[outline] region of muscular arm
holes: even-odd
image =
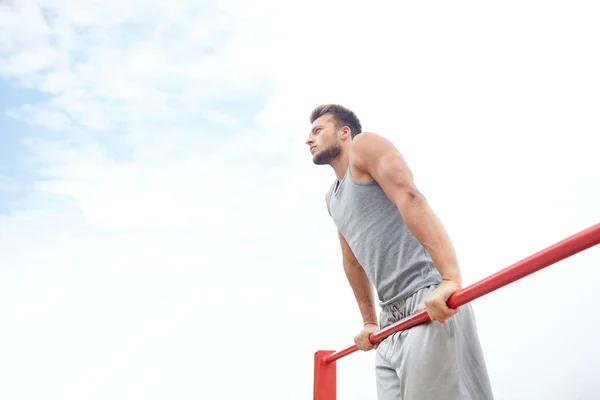
[[[417,188],[411,171],[403,157],[390,141],[378,135],[371,133],[362,133],[353,140],[352,150],[353,166],[376,180],[390,199],[397,207],[404,221],[411,232],[430,254],[435,265],[444,280],[455,282],[461,287],[462,280],[455,250],[447,233],[441,222],[432,210],[424,196]]]
[[[374,301],[373,287],[364,270],[356,258],[342,234],[338,230],[338,234],[342,251],[344,271],[352,289],[359,307],[360,312],[362,316],[364,325],[369,324],[377,324],[377,318]]]

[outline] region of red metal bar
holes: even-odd
[[[553,264],[600,243],[600,222],[545,249],[490,276],[478,282],[456,292],[449,298],[447,303],[449,307],[456,308]],[[369,339],[373,343],[377,343],[396,332],[408,329],[431,320],[424,309],[407,318],[370,335]],[[328,354],[322,359],[326,363],[331,363],[358,350],[358,346],[354,345],[342,350]]]
[[[313,400],[336,400],[336,363],[326,363],[323,358],[335,352],[333,351],[324,351],[323,350],[315,352],[314,367],[314,389]]]

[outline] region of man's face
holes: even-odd
[[[340,139],[338,135],[340,131],[336,126],[334,118],[330,115],[326,114],[314,121],[311,131],[306,141],[306,143],[309,147],[315,164],[320,165],[331,164],[340,154],[342,150]]]

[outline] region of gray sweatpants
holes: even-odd
[[[396,333],[382,341],[376,351],[376,381],[379,400],[492,400],[493,396],[484,358],[480,344],[474,315],[471,306],[467,304],[460,307],[458,312],[443,324],[436,322],[428,322],[405,331]],[[424,299],[438,287],[434,285],[420,290],[411,296],[382,308],[380,323],[381,328],[405,318],[424,307]]]

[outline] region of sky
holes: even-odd
[[[0,399],[225,399],[298,400],[312,397],[313,352],[346,348],[363,324],[343,271],[336,229],[327,213],[323,196],[335,178],[330,167],[313,165],[305,140],[310,130],[309,112],[320,103],[340,103],[357,112],[364,129],[387,136],[408,160],[418,185],[450,234],[460,261],[466,286],[600,221],[600,159],[598,153],[600,94],[600,8],[594,1],[549,2],[522,1],[397,4],[375,0],[359,4],[330,0],[293,2],[224,0],[176,0],[118,1],[0,0],[0,327]],[[600,270],[600,247],[592,248],[473,302],[496,400],[599,399],[596,371],[600,368],[599,319],[594,310]],[[375,399],[374,352],[357,353],[338,361],[338,399]]]

